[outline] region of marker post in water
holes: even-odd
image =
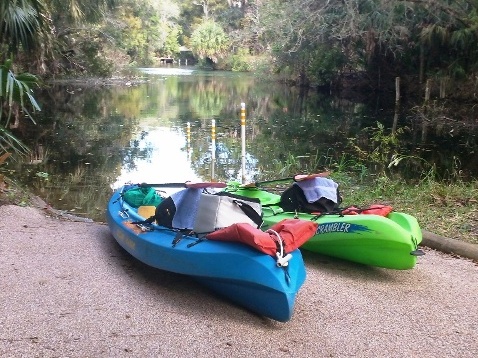
[[[212,139],[211,148],[211,179],[213,180],[215,176],[215,166],[216,138],[216,126],[215,121],[216,120],[212,119],[211,134],[211,141]]]
[[[188,160],[190,156],[190,141],[191,137],[190,122],[187,122],[187,156]]]
[[[245,182],[245,163],[246,155],[245,128],[246,115],[245,110],[245,103],[241,103],[241,112],[240,116],[241,120],[241,130],[242,150],[242,184],[246,183]]]

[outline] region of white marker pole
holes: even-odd
[[[211,148],[211,163],[212,167],[211,174],[211,180],[214,180],[215,176],[215,160],[216,140],[216,128],[215,121],[216,120],[212,119],[211,136],[212,141]]]
[[[246,115],[245,110],[245,103],[241,103],[241,116],[240,114],[241,120],[241,130],[242,150],[242,181],[243,185],[245,182],[245,178],[246,172],[245,174],[246,169],[245,165],[246,155],[246,146],[245,135],[246,137],[245,128]]]
[[[189,161],[190,157],[190,143],[191,137],[190,122],[187,122],[187,158]]]

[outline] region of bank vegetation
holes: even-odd
[[[444,119],[476,122],[478,71],[478,0],[347,0],[122,0],[1,0],[0,7],[0,154],[3,162],[11,152],[28,152],[28,143],[23,143],[10,132],[20,120],[34,121],[34,113],[42,107],[35,101],[34,90],[54,79],[133,76],[136,67],[157,66],[173,60],[173,65],[194,64],[205,67],[235,71],[252,71],[265,78],[275,78],[303,88],[313,88],[342,96],[355,92],[374,96],[387,94],[396,95],[396,105],[407,101],[415,103],[413,115],[425,121]],[[455,189],[433,185],[438,181],[422,181],[420,186],[411,187],[405,192],[390,184],[374,187],[390,190],[413,203],[419,212],[429,212],[423,220],[437,226],[453,225],[454,218],[465,217],[462,226],[476,233],[476,203],[463,192],[450,198]],[[386,200],[391,200],[392,194],[372,192],[375,197],[379,194]],[[424,184],[429,189],[427,198],[422,198]],[[472,210],[463,215],[460,208],[468,206]],[[466,189],[476,194],[476,185]],[[391,176],[383,175],[380,180],[384,182]],[[446,218],[434,213],[446,213]],[[461,181],[455,180],[459,190]],[[425,206],[417,208],[417,202]]]

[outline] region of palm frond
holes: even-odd
[[[4,128],[0,127],[0,151],[5,153],[9,152],[13,150],[16,154],[20,155],[24,155],[30,152],[29,148],[25,145],[17,138],[14,135]]]
[[[40,39],[45,27],[45,18],[41,15],[45,13],[46,5],[43,0],[2,0],[0,7],[0,19],[2,19],[2,24],[0,27],[0,43],[7,44],[10,52],[18,51],[20,47],[28,50],[40,45]]]

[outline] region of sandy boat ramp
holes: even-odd
[[[285,324],[257,316],[216,296],[190,278],[150,268],[137,261],[118,246],[105,224],[59,220],[47,215],[38,208],[0,205],[0,357],[287,357],[478,357],[478,267],[475,261],[424,248],[426,252],[413,270],[399,271],[368,267],[304,252],[308,278],[298,295],[293,319]]]

